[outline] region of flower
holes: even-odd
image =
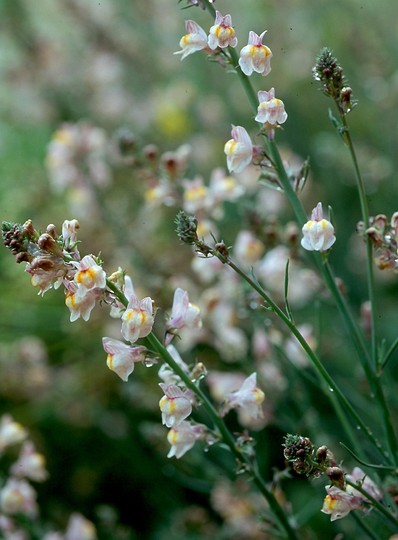
[[[122,327],[121,331],[124,338],[132,343],[138,340],[137,339],[145,337],[151,332],[154,321],[152,302],[151,298],[147,297],[140,301],[133,293],[130,299],[127,307],[122,316]]]
[[[302,228],[303,237],[300,244],[307,250],[313,251],[327,251],[334,243],[336,239],[334,235],[334,227],[329,221],[323,218],[322,204],[319,202],[312,212],[311,218]]]
[[[231,15],[227,14],[228,15],[224,16],[216,9],[216,15],[215,24],[210,28],[208,40],[208,44],[210,49],[214,50],[218,47],[223,48],[230,46],[231,47],[236,47],[238,41],[235,35],[235,31],[232,25]]]
[[[168,441],[171,445],[171,448],[167,456],[168,458],[175,457],[178,459],[184,455],[188,451],[192,448],[197,440],[204,438],[206,431],[206,426],[199,424],[192,424],[186,421],[182,421],[181,423],[172,427],[167,436]]]
[[[106,283],[106,274],[102,267],[98,265],[94,259],[91,255],[86,255],[82,260],[75,264],[77,271],[74,277],[74,281],[81,287],[83,287],[88,290],[91,290],[95,288],[105,289]]]
[[[162,423],[170,428],[178,425],[188,417],[192,413],[192,408],[190,396],[190,392],[187,390],[184,391],[174,384],[167,385],[163,383],[159,383],[159,385],[165,394],[158,403],[162,414]]]
[[[381,500],[383,498],[383,494],[379,487],[363,472],[361,468],[355,467],[351,474],[346,475],[347,480],[348,480],[359,485],[372,497],[377,500]],[[365,495],[360,492],[350,485],[347,485],[346,490],[351,494],[363,499],[364,501],[368,501]]]
[[[79,222],[75,219],[71,220],[64,220],[62,227],[62,236],[65,249],[70,250],[74,250],[78,253],[76,248],[77,238],[77,232],[80,227]]]
[[[202,178],[197,176],[192,180],[183,180],[183,187],[184,190],[183,195],[183,207],[186,212],[192,214],[201,210],[207,207],[208,203],[208,189],[205,185]]]
[[[38,509],[36,502],[36,493],[29,483],[24,480],[15,479],[11,477],[7,481],[0,492],[0,509],[7,514],[16,514],[21,513],[31,517],[36,517]]]
[[[266,32],[265,30],[260,36],[250,30],[249,35],[248,43],[240,52],[239,64],[243,72],[249,77],[254,71],[264,76],[266,76],[271,70],[270,61],[272,57],[272,52],[268,47],[262,44],[262,40]]]
[[[205,49],[208,45],[206,32],[193,20],[185,20],[185,26],[187,34],[182,37],[179,44],[182,50],[174,52],[174,54],[181,54],[181,61],[189,55],[197,51]]]
[[[27,432],[23,426],[17,422],[16,423],[10,415],[6,414],[1,417],[0,422],[0,452],[9,446],[22,442],[27,436]]]
[[[200,309],[195,305],[190,303],[187,291],[185,291],[178,287],[175,291],[171,315],[166,324],[166,330],[167,332],[165,342],[168,345],[177,331],[185,327],[194,328],[199,328],[203,325],[200,316]]]
[[[79,513],[73,513],[70,517],[66,528],[64,540],[97,540],[97,536],[94,524]]]
[[[22,448],[18,459],[11,468],[11,473],[17,477],[24,477],[36,481],[42,481],[47,478],[48,474],[45,468],[45,459],[43,455],[37,452],[33,444],[30,441],[26,441]]]
[[[287,118],[287,114],[285,110],[283,101],[275,97],[275,92],[273,87],[268,91],[259,91],[258,96],[259,104],[257,113],[255,120],[263,124],[267,123],[273,126],[277,124],[281,124],[285,122]]]
[[[91,312],[100,296],[102,295],[102,291],[97,289],[88,290],[84,287],[79,287],[75,282],[65,280],[64,283],[66,290],[65,304],[66,304],[70,311],[70,321],[73,322],[80,317],[82,317],[84,321],[88,321],[90,317]]]
[[[232,126],[231,134],[233,138],[226,142],[224,148],[224,152],[227,157],[227,165],[229,172],[234,172],[238,173],[242,171],[251,163],[253,154],[253,144],[245,128],[238,126]]]
[[[263,391],[257,387],[257,377],[255,372],[245,379],[240,389],[227,395],[223,406],[222,415],[223,416],[230,410],[234,408],[240,408],[245,411],[247,417],[254,419],[262,418],[263,414],[261,406],[265,396]]]
[[[133,371],[136,362],[141,362],[145,361],[147,349],[142,346],[136,346],[132,347],[118,340],[107,337],[103,337],[102,340],[104,350],[108,353],[107,358],[107,366],[119,376],[122,380],[127,382],[129,376]]]
[[[321,512],[331,515],[331,521],[343,518],[351,511],[360,508],[362,504],[362,499],[353,495],[334,486],[326,486],[326,490],[328,494],[325,498]]]

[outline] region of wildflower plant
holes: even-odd
[[[23,223],[2,222],[4,244],[24,267],[41,297],[51,289],[62,289],[70,321],[76,325],[89,320],[94,312],[110,315],[110,333],[102,338],[105,364],[128,386],[141,366],[148,367],[162,382],[153,385],[158,393],[158,417],[162,427],[167,458],[186,459],[193,454],[206,460],[209,448],[218,448],[223,456],[217,469],[246,478],[256,496],[263,496],[264,516],[254,527],[250,522],[251,537],[300,539],[315,534],[303,516],[300,499],[291,504],[286,496],[302,476],[315,487],[318,509],[335,522],[353,515],[361,535],[375,538],[377,527],[392,538],[398,531],[397,507],[393,496],[398,464],[398,442],[385,382],[385,369],[398,345],[398,338],[387,346],[377,323],[374,265],[383,270],[397,270],[398,224],[396,212],[389,221],[383,213],[370,218],[368,200],[347,118],[355,103],[343,69],[329,48],[321,50],[312,74],[336,109],[328,113],[352,160],[359,201],[358,231],[363,240],[367,281],[366,328],[354,313],[342,284],[336,279],[334,249],[342,241],[339,233],[345,224],[338,212],[324,216],[328,200],[309,204],[305,196],[309,165],[305,159],[293,171],[277,146],[290,124],[281,89],[270,85],[278,82],[278,58],[264,42],[267,29],[250,30],[247,44],[238,53],[238,44],[242,43],[235,14],[224,14],[205,0],[184,7],[200,6],[210,14],[207,30],[192,19],[185,20],[185,33],[179,42],[181,61],[197,53],[216,61],[231,85],[241,83],[248,99],[247,124],[237,126],[233,117],[225,130],[230,136],[219,153],[226,167],[214,170],[208,183],[200,174],[189,174],[187,146],[161,155],[151,143],[138,152],[129,136],[118,139],[131,167],[146,180],[145,206],[153,213],[162,206],[175,209],[174,224],[181,252],[189,253],[182,244],[190,246],[195,285],[176,272],[174,287],[166,287],[167,300],[156,297],[156,290],[142,293],[139,280],[98,253],[81,254],[85,245],[79,241],[80,226],[77,219],[63,221],[60,231],[52,223],[42,232],[29,220]],[[291,369],[328,402],[343,443],[331,452],[332,433],[316,428],[310,437],[289,430],[280,446],[279,460],[273,471],[265,469],[261,454],[261,438],[271,415],[278,416],[278,407],[273,407],[272,400],[290,399],[303,417],[302,426],[312,426],[285,372]],[[362,372],[355,393],[335,375],[328,362],[327,339],[301,316],[300,307],[314,301],[317,296],[336,307],[354,352],[351,360]],[[4,483],[0,492],[0,506],[6,516],[21,512],[34,519],[37,510],[34,493],[21,475],[30,480],[45,480],[42,461],[32,445],[26,444],[11,472],[14,478]],[[89,131],[63,126],[51,145],[48,164],[58,187],[65,182],[56,164],[74,161],[81,137],[92,134],[97,145],[89,144],[86,157],[103,144]],[[259,192],[271,193],[271,186],[290,207],[295,221],[287,223],[264,214]],[[6,416],[0,427],[0,450],[25,439],[25,430]],[[246,210],[246,221],[236,236],[222,223],[228,204]],[[215,351],[219,367],[200,356],[203,344]],[[255,178],[254,188],[245,184],[244,174]],[[71,151],[66,150],[72,131],[76,140]],[[226,505],[220,503],[219,489],[216,506],[225,513]],[[371,512],[371,526],[362,518]],[[108,167],[100,170],[108,181]],[[15,500],[23,501],[21,508],[15,508]],[[188,352],[196,347],[194,361]],[[272,83],[265,83],[265,77],[272,77]],[[76,170],[73,182],[80,182]]]

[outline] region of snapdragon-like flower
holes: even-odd
[[[302,228],[303,237],[301,241],[301,244],[304,249],[311,251],[327,251],[333,245],[336,240],[334,233],[334,227],[329,221],[323,218],[322,204],[319,202],[317,206],[313,209],[310,220]]]
[[[345,517],[350,511],[361,508],[363,502],[362,498],[353,495],[334,486],[326,486],[327,495],[324,500],[323,506],[321,510],[322,512],[331,516],[330,520],[333,521]]]
[[[227,165],[229,172],[234,172],[238,173],[242,171],[251,163],[253,154],[253,145],[249,135],[243,126],[233,126],[231,132],[232,139],[226,142],[224,148],[224,152],[227,157]]]
[[[1,417],[0,424],[0,453],[6,448],[15,444],[22,442],[27,436],[27,432],[23,426],[19,423],[13,420],[11,415],[6,414]]]
[[[232,26],[232,22],[231,15],[228,14],[224,16],[218,11],[216,11],[216,16],[215,23],[210,29],[208,39],[208,44],[210,49],[214,50],[218,47],[222,48],[231,47],[236,47],[238,41],[235,35],[235,31]]]
[[[207,48],[208,44],[207,35],[205,31],[193,20],[186,20],[185,23],[186,33],[181,39],[179,44],[182,50],[174,52],[174,54],[181,54],[181,61],[189,55],[193,53]]]
[[[169,458],[176,456],[177,460],[181,457],[193,447],[196,441],[205,437],[207,429],[203,424],[192,424],[187,421],[183,421],[178,425],[173,426],[170,430],[167,437],[168,441],[171,445],[171,448],[167,456]]]
[[[81,287],[85,288],[87,290],[91,290],[95,288],[105,289],[106,283],[106,274],[102,267],[97,264],[94,258],[90,255],[86,255],[82,260],[75,264],[77,271],[74,277],[74,281]]]
[[[45,459],[43,455],[37,452],[32,442],[26,441],[22,448],[18,459],[11,468],[11,473],[16,477],[20,478],[24,477],[34,481],[44,481],[48,476],[45,466]]]
[[[195,305],[189,302],[188,292],[178,287],[175,291],[171,315],[166,324],[166,330],[167,332],[165,340],[166,346],[170,343],[174,335],[180,330],[185,327],[194,328],[200,328],[202,324],[200,313],[200,309]]]
[[[183,390],[174,384],[167,385],[159,382],[159,386],[163,389],[164,395],[159,402],[159,406],[162,414],[162,423],[170,428],[179,425],[192,413],[191,392],[187,390]]]
[[[255,118],[256,121],[265,124],[269,124],[272,126],[286,122],[287,116],[283,101],[275,97],[275,91],[273,87],[268,91],[259,91],[258,96],[259,104],[257,114]]]
[[[271,70],[270,62],[272,57],[272,52],[268,47],[262,44],[262,40],[266,32],[265,30],[259,37],[254,31],[250,31],[249,34],[248,44],[240,50],[240,55],[239,64],[243,72],[249,77],[254,71],[264,76],[266,76]]]
[[[73,281],[69,281],[65,280],[64,283],[66,291],[65,303],[70,311],[70,321],[73,322],[81,317],[84,321],[88,321],[97,301],[102,295],[103,291],[100,289],[91,289],[89,290],[84,287],[80,287]]]
[[[0,510],[5,513],[11,515],[20,513],[34,518],[37,515],[38,511],[36,500],[36,492],[27,481],[10,477],[0,491]]]
[[[118,340],[107,337],[102,338],[103,347],[107,355],[107,366],[119,376],[122,380],[127,382],[129,375],[134,371],[135,363],[145,361],[147,350],[144,346],[130,346]]]
[[[142,300],[140,300],[133,294],[129,301],[128,305],[122,316],[122,327],[121,331],[124,339],[133,343],[139,339],[147,336],[151,332],[154,322],[152,299],[150,297],[146,297]]]
[[[96,531],[94,524],[79,513],[74,513],[70,516],[65,533],[64,540],[97,540],[97,536]]]
[[[381,500],[383,498],[383,494],[381,490],[365,473],[361,468],[355,467],[351,474],[346,474],[346,479],[361,486],[370,496],[377,500]],[[363,494],[350,485],[346,485],[346,491],[351,494],[359,498],[362,498],[365,502],[368,501],[367,497]]]
[[[239,408],[245,411],[247,417],[255,420],[263,416],[262,408],[261,406],[264,400],[265,396],[263,391],[257,387],[257,377],[255,372],[246,378],[239,390],[231,393],[226,396],[222,412],[223,417],[230,409]]]
[[[163,363],[160,368],[158,374],[165,384],[167,385],[180,383],[181,381],[180,377],[173,371],[167,363]],[[179,353],[175,347],[171,344],[167,346],[167,350],[173,359],[184,372],[188,375],[189,373],[189,369],[187,365],[181,357]]]
[[[77,241],[77,232],[80,227],[78,220],[75,219],[71,220],[64,220],[62,227],[62,236],[65,250],[72,250],[79,254],[76,247]]]

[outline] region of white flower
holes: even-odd
[[[201,424],[192,424],[186,421],[182,421],[179,425],[172,427],[169,432],[167,437],[168,441],[171,445],[171,448],[167,456],[168,458],[175,457],[178,459],[184,455],[188,451],[192,448],[197,440],[204,438],[206,431],[206,427]]]
[[[312,212],[311,218],[302,228],[303,237],[300,244],[307,250],[313,251],[326,251],[333,245],[336,240],[334,233],[334,227],[329,221],[323,218],[322,204],[319,202]]]
[[[231,17],[228,13],[225,17],[218,11],[216,11],[216,15],[215,24],[210,28],[208,40],[208,44],[210,49],[214,50],[218,47],[223,48],[230,46],[231,47],[236,47],[237,43],[237,39],[235,35],[235,31],[232,25]]]
[[[346,474],[346,479],[361,486],[366,492],[376,500],[380,500],[383,498],[383,494],[380,488],[363,472],[361,468],[355,467],[351,474]],[[350,485],[347,485],[346,490],[351,494],[363,499],[364,501],[368,501],[365,495],[360,492]]]
[[[73,263],[76,267],[77,271],[74,277],[75,283],[84,288],[88,290],[91,290],[95,288],[105,289],[106,283],[106,274],[102,267],[98,265],[94,259],[91,255],[86,255],[82,260],[77,263]]]
[[[65,534],[64,540],[97,540],[96,530],[92,522],[88,520],[80,514],[75,513],[70,516]]]
[[[166,324],[167,335],[165,341],[166,345],[168,345],[177,331],[185,327],[194,328],[200,328],[202,325],[200,314],[200,309],[195,305],[190,303],[187,291],[180,288],[175,289],[171,316],[170,317]]]
[[[154,323],[152,300],[149,296],[140,301],[134,294],[129,301],[127,308],[122,316],[122,327],[121,331],[124,338],[132,343],[136,341],[140,338],[146,337],[151,331]]]
[[[32,442],[25,442],[22,448],[18,459],[11,468],[11,473],[17,477],[24,477],[36,481],[42,481],[47,478],[48,474],[45,468],[45,459],[43,455],[37,452]]]
[[[80,317],[85,321],[89,320],[91,312],[102,293],[102,289],[95,289],[89,290],[84,287],[79,287],[74,281],[72,282],[66,280],[64,283],[66,290],[65,304],[66,304],[70,311],[70,321],[73,322]]]
[[[263,124],[267,123],[272,125],[281,124],[285,122],[287,118],[283,101],[275,97],[275,92],[273,87],[268,91],[259,91],[258,96],[259,104],[257,113],[255,120]]]
[[[121,341],[107,337],[103,337],[102,340],[104,349],[107,353],[107,366],[119,376],[123,381],[127,381],[130,374],[134,371],[135,363],[145,361],[147,349],[142,346],[135,346],[133,347],[126,344]]]
[[[271,70],[270,61],[272,57],[272,52],[268,47],[262,44],[262,40],[266,32],[265,30],[259,37],[255,32],[251,31],[249,33],[248,43],[240,52],[239,64],[243,72],[249,77],[254,71],[264,76],[266,76]]]
[[[23,426],[17,422],[16,423],[10,415],[6,414],[1,417],[0,424],[0,453],[9,446],[22,442],[27,436],[27,432]]]
[[[185,20],[185,26],[187,34],[182,37],[179,44],[181,48],[181,50],[174,53],[175,54],[181,54],[181,61],[189,55],[197,51],[205,49],[208,45],[206,32],[193,20]]]
[[[345,517],[350,511],[358,509],[362,506],[362,499],[353,495],[334,486],[326,486],[326,490],[328,494],[325,498],[321,511],[326,514],[330,514],[332,521]]]
[[[7,514],[14,514],[21,513],[34,518],[37,514],[36,493],[29,483],[24,480],[15,479],[11,477],[7,481],[0,492],[0,509]]]
[[[162,423],[170,428],[178,425],[190,415],[192,411],[192,406],[190,397],[191,393],[187,390],[184,391],[174,384],[167,385],[160,383],[159,385],[162,389],[165,395],[160,400],[159,405],[162,415]]]
[[[227,157],[227,165],[229,172],[234,172],[238,173],[242,171],[251,163],[253,154],[253,144],[246,130],[241,126],[233,126],[231,131],[232,139],[226,142],[224,148],[224,152]]]
[[[245,380],[240,388],[234,392],[231,393],[226,396],[222,414],[223,416],[230,410],[234,408],[240,408],[245,411],[247,418],[255,419],[262,418],[263,414],[261,406],[264,400],[265,396],[263,391],[257,387],[257,377],[255,372],[245,379]]]

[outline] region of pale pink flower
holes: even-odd
[[[191,398],[192,396],[190,391],[182,389],[174,384],[167,385],[162,383],[159,384],[165,394],[158,403],[162,414],[162,423],[170,428],[179,425],[183,421],[191,414],[192,410]]]
[[[74,219],[72,220],[64,220],[62,227],[62,236],[65,249],[69,250],[74,249],[77,251],[76,245],[77,241],[77,232],[80,227],[78,220]]]
[[[261,257],[265,248],[263,243],[257,238],[252,231],[246,230],[241,230],[236,237],[234,248],[234,255],[239,264],[246,268],[253,266]]]
[[[70,321],[73,322],[81,317],[85,321],[89,320],[92,309],[94,308],[97,301],[102,295],[103,290],[96,289],[88,290],[84,287],[79,287],[75,282],[67,281],[63,281],[66,289],[65,305],[70,309]]]
[[[259,91],[258,96],[259,104],[257,114],[255,118],[256,121],[265,124],[270,124],[273,126],[277,124],[281,124],[285,122],[287,118],[283,101],[275,97],[275,92],[273,87],[268,91]]]
[[[210,49],[214,50],[218,47],[223,48],[230,46],[231,47],[236,47],[238,41],[235,35],[235,31],[232,25],[231,17],[228,13],[225,17],[218,11],[216,11],[216,15],[215,24],[210,28],[208,40],[208,44]]]
[[[109,275],[109,280],[115,283],[122,291],[124,295],[128,301],[135,295],[134,291],[134,287],[130,276],[124,274],[121,268],[120,268],[115,272],[110,276]],[[125,307],[119,299],[115,297],[112,302],[110,313],[111,318],[121,318],[125,310]]]
[[[359,485],[372,497],[377,500],[381,500],[383,497],[383,493],[379,487],[363,472],[361,468],[355,467],[351,474],[346,475],[347,480],[348,480]],[[351,494],[363,499],[364,501],[368,501],[367,497],[350,485],[346,485],[346,491]]]
[[[209,184],[209,197],[211,200],[211,205],[216,206],[225,201],[233,202],[243,195],[245,190],[241,184],[233,177],[225,172],[224,168],[217,168],[212,171]]]
[[[70,516],[65,534],[64,540],[97,540],[97,536],[94,524],[79,513],[75,513]]]
[[[166,346],[170,343],[174,335],[180,330],[185,327],[194,328],[200,328],[202,325],[200,314],[200,309],[195,305],[190,303],[188,293],[181,288],[175,290],[171,316],[166,324],[166,330],[167,332],[165,340]]]
[[[23,445],[18,459],[11,468],[11,473],[17,477],[23,477],[35,481],[43,481],[49,476],[45,468],[45,459],[43,455],[37,452],[32,442],[28,441]]]
[[[147,336],[151,331],[154,323],[153,308],[153,303],[151,297],[146,297],[142,300],[140,300],[133,294],[129,301],[128,305],[122,316],[122,327],[121,331],[124,339],[133,343],[139,339]]]
[[[171,448],[167,456],[169,458],[176,456],[177,460],[192,448],[197,440],[204,438],[207,430],[206,426],[199,424],[192,424],[186,421],[182,421],[180,424],[171,428],[167,436],[168,441],[171,445]]]
[[[334,486],[326,486],[327,495],[324,500],[323,506],[321,510],[322,512],[331,516],[331,521],[343,518],[351,511],[361,508],[363,502],[362,498],[353,495]]]
[[[262,406],[265,396],[263,391],[257,387],[257,377],[255,372],[245,379],[245,380],[240,388],[234,392],[231,393],[226,396],[222,413],[223,417],[230,409],[236,408],[244,410],[246,414],[246,417],[255,420],[263,416]]]
[[[6,414],[1,417],[0,424],[0,453],[6,448],[15,444],[22,442],[27,436],[27,432],[25,428],[19,423],[14,421],[11,415]]]
[[[183,193],[183,207],[186,212],[191,214],[206,208],[208,204],[208,189],[205,185],[201,177],[197,176],[192,180],[184,180],[183,183],[184,192]]]
[[[181,54],[181,61],[189,55],[197,51],[201,50],[206,49],[208,45],[206,32],[193,20],[185,20],[185,26],[187,34],[182,37],[179,44],[181,50],[174,53],[175,54]]]
[[[36,492],[29,483],[24,480],[9,478],[3,487],[0,492],[0,510],[7,514],[14,514],[21,513],[33,517],[37,516],[38,508],[36,502]]]
[[[336,240],[334,233],[334,227],[329,221],[323,218],[322,204],[319,202],[312,212],[311,218],[302,228],[303,237],[300,244],[307,250],[322,251],[327,251],[333,245]]]
[[[250,30],[249,35],[248,43],[240,52],[239,64],[243,72],[249,77],[254,71],[264,76],[266,76],[271,70],[270,62],[272,57],[272,52],[268,47],[262,44],[262,40],[266,32],[265,30],[260,36]]]
[[[224,152],[227,157],[227,165],[229,172],[234,172],[238,173],[242,171],[251,163],[253,154],[253,144],[246,130],[241,126],[233,126],[231,133],[232,139],[226,142],[224,148]]]
[[[119,376],[122,380],[127,382],[129,375],[134,371],[135,363],[145,361],[147,350],[144,346],[130,346],[118,340],[107,337],[102,338],[103,347],[107,355],[107,366]]]
[[[91,290],[95,288],[105,289],[106,283],[106,274],[102,267],[98,265],[94,259],[91,255],[86,255],[82,260],[77,263],[73,263],[76,267],[77,271],[74,277],[74,281],[81,287],[83,287],[88,290]]]

